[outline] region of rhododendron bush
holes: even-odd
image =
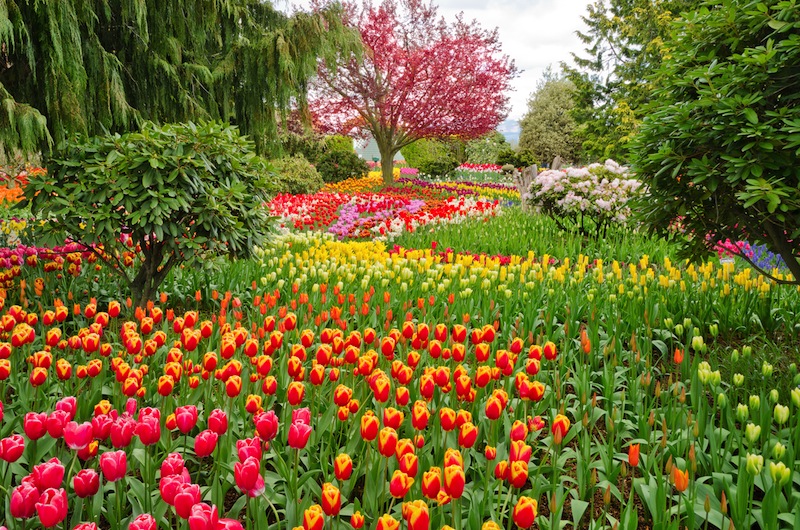
[[[597,236],[603,235],[610,223],[624,224],[630,216],[631,212],[628,202],[642,192],[640,182],[628,173],[628,169],[608,159],[604,164],[595,163],[581,168],[572,167],[561,170],[545,170],[538,174],[531,184],[528,196],[522,198],[531,202],[534,207],[550,216],[560,223],[564,229],[576,229],[585,234],[590,232]]]

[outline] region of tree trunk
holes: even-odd
[[[381,156],[381,168],[384,185],[389,185],[393,184],[393,159],[396,152],[387,142],[377,142],[379,151]]]

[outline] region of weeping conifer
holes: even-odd
[[[260,153],[274,151],[278,117],[294,100],[304,104],[306,82],[316,71],[318,58],[329,60],[337,49],[355,47],[359,37],[344,28],[337,7],[316,14],[298,13],[288,16],[262,0],[81,0],[59,1],[0,0],[0,150],[7,154],[47,150],[75,132],[91,135],[135,129],[141,121],[174,122],[215,118],[235,124],[254,140]]]

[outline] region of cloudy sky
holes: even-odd
[[[504,53],[508,54],[522,72],[513,82],[514,91],[510,95],[512,106],[509,119],[519,120],[525,112],[527,99],[534,90],[546,67],[551,64],[556,70],[561,61],[571,62],[571,52],[582,53],[583,46],[574,32],[586,29],[580,17],[586,13],[587,0],[438,0],[440,14],[453,21],[456,14],[463,11],[467,20],[475,19],[486,29],[497,28]]]

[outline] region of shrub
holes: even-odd
[[[360,177],[364,175],[368,172],[368,164],[356,154],[351,148],[350,150],[330,149],[323,153],[317,161],[316,167],[324,182],[329,183],[339,182],[349,178]]]
[[[450,146],[446,143],[442,141],[434,139],[422,139],[416,141],[403,149],[402,153],[409,166],[417,168],[421,173],[432,176],[445,176],[452,172],[458,165],[451,152]]]
[[[531,151],[527,149],[517,149],[507,148],[500,151],[495,162],[498,165],[502,166],[510,164],[517,168],[522,168],[537,164],[537,160]]]
[[[608,160],[602,165],[596,163],[584,168],[569,168],[562,170],[546,170],[538,174],[531,185],[529,195],[522,199],[527,200],[536,208],[553,218],[563,230],[576,230],[585,235],[603,236],[610,223],[625,224],[632,213],[628,202],[641,194],[641,183],[629,175],[626,167],[621,166],[612,160]]]
[[[264,244],[271,229],[265,203],[274,186],[268,179],[270,169],[263,159],[255,155],[253,142],[240,135],[237,128],[217,122],[169,124],[162,126],[146,122],[140,132],[71,139],[50,162],[47,174],[31,175],[24,194],[34,216],[54,221],[66,234],[51,234],[39,244],[61,244],[65,235],[92,252],[126,283],[136,304],[141,307],[154,298],[159,286],[173,268],[186,262],[199,261],[211,254],[222,253],[237,257],[248,257],[255,247]],[[127,252],[137,253],[136,267],[126,267],[122,260]]]
[[[287,157],[271,161],[277,172],[277,181],[280,192],[295,194],[312,194],[318,191],[324,186],[324,182],[321,176],[315,167],[304,157],[298,154],[298,155]]]
[[[510,149],[510,146],[501,133],[495,131],[483,137],[469,141],[466,146],[466,153],[468,162],[472,164],[495,164],[500,152],[506,149]]]

